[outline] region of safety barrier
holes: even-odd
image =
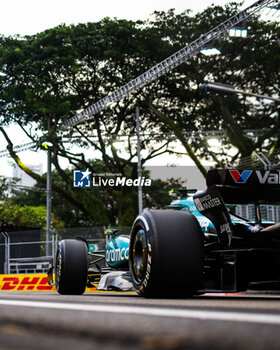
[[[47,280],[47,274],[12,274],[8,275],[0,274],[0,291],[54,291],[56,290],[55,286],[48,285]],[[86,292],[96,291],[96,288],[86,288]]]
[[[0,244],[0,248],[4,250],[4,270],[1,265],[0,271],[6,274],[21,274],[26,273],[30,274],[39,273],[47,273],[49,267],[50,261],[54,259],[58,240],[56,233],[52,230],[52,239],[48,241],[25,241],[11,242],[11,237],[9,236],[15,232],[9,232],[1,231],[0,236],[4,237],[4,244]],[[18,253],[18,249],[24,248],[22,247],[28,248],[30,253],[31,251],[31,256],[20,256]],[[35,256],[34,257],[34,252],[39,255]]]

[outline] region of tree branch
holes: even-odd
[[[21,160],[18,156],[13,150],[13,144],[5,131],[1,126],[0,129],[8,144],[7,148],[11,157],[12,157],[17,165],[28,175],[34,179],[38,182],[44,184],[46,187],[46,178],[45,176],[41,176],[35,173],[24,164],[23,164]],[[91,212],[86,209],[82,203],[78,201],[67,191],[53,183],[52,188],[55,192],[56,192],[60,194],[67,200],[75,206],[86,213],[88,216],[93,218]]]

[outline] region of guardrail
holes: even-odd
[[[1,232],[2,236],[4,237],[5,243],[0,245],[0,246],[4,246],[5,253],[4,268],[4,274],[8,274],[15,273],[13,274],[28,273],[47,273],[51,260],[55,258],[57,243],[58,239],[56,233],[52,231],[52,241],[44,241],[22,242],[11,242],[10,236],[8,232]],[[11,257],[11,247],[23,246],[24,245],[35,245],[40,246],[40,248],[44,247],[46,248],[41,250],[48,251],[47,247],[51,245],[51,255],[44,255],[37,257]]]
[[[17,274],[30,273],[47,273],[51,259],[54,258],[51,256],[44,256],[46,257],[32,258],[16,258],[10,259],[8,266],[7,272],[8,274],[13,273]]]

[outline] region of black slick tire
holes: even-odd
[[[129,263],[132,282],[138,294],[145,297],[152,298],[178,298],[193,296],[202,286],[203,252],[203,233],[196,218],[191,214],[185,212],[169,210],[147,210],[137,217],[132,227],[129,254]]]
[[[84,293],[86,286],[87,282],[88,266],[88,251],[86,243],[84,241],[76,239],[68,239],[60,241],[59,245],[56,258],[55,273],[55,278],[57,293],[65,295],[80,295]]]

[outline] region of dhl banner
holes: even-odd
[[[3,291],[54,291],[56,290],[55,286],[48,285],[47,280],[47,274],[16,274],[6,275],[0,274],[0,290]],[[92,291],[96,291],[96,288],[86,288],[86,292]]]

